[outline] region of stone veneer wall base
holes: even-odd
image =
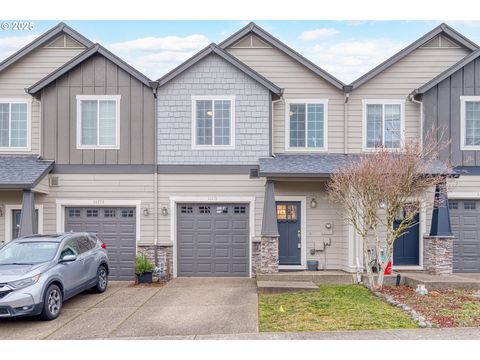
[[[152,263],[160,264],[166,264],[167,256],[170,264],[170,276],[173,276],[173,246],[169,246],[157,245],[157,259],[155,259],[155,245],[137,245],[138,254],[143,254],[147,256]]]
[[[424,236],[424,268],[430,273],[434,275],[451,275],[453,272],[453,244],[454,236]]]
[[[260,268],[258,272],[263,273],[274,273],[278,272],[279,260],[278,236],[272,236],[274,237],[266,236],[262,236],[260,244]]]

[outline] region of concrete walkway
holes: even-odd
[[[232,334],[194,335],[186,336],[145,337],[141,338],[126,338],[124,339],[173,340],[480,340],[480,328],[444,328],[442,329],[405,329],[383,330],[343,331],[319,332],[285,333],[254,333]]]

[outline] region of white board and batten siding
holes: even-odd
[[[226,50],[285,91],[282,97],[286,100],[299,99],[328,99],[328,151],[334,153],[343,153],[344,135],[344,93],[306,68],[301,64],[277,49],[264,47],[256,48],[239,48],[231,47]],[[274,153],[286,153],[285,134],[285,127],[286,111],[284,101],[275,102],[273,113],[273,147]]]
[[[0,98],[31,100],[31,147],[30,151],[25,151],[19,150],[18,153],[29,154],[40,154],[40,112],[41,106],[39,102],[33,99],[30,95],[26,94],[25,89],[29,87],[55,70],[82,52],[84,47],[71,48],[51,48],[41,47],[33,51],[0,73]],[[12,150],[7,153],[12,154]]]

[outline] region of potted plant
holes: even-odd
[[[137,277],[138,283],[152,283],[152,275],[155,268],[155,265],[148,259],[146,255],[140,255],[135,258],[135,273]]]

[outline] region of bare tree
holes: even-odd
[[[373,235],[377,257],[379,272],[376,282],[367,261],[365,263],[370,287],[374,289],[383,287],[384,270],[391,259],[395,240],[408,232],[410,228],[418,223],[417,214],[421,211],[422,199],[437,186],[441,186],[445,192],[446,176],[452,172],[451,166],[445,162],[439,160],[439,152],[441,147],[447,145],[438,142],[433,131],[427,135],[423,143],[416,139],[408,140],[397,150],[388,149],[381,147],[369,154],[360,155],[355,161],[350,160],[342,169],[333,175],[328,187],[328,192],[331,199],[343,205],[345,218],[355,229],[362,239],[364,246],[364,259],[368,258],[368,244],[369,235]],[[384,250],[386,256],[383,258],[378,255]],[[382,231],[386,232],[384,237],[379,235]],[[434,206],[440,206],[437,202]]]

